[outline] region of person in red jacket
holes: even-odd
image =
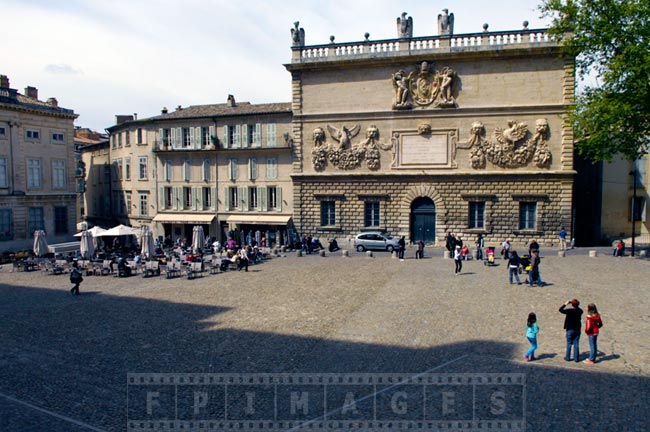
[[[599,330],[603,324],[595,304],[592,303],[587,306],[587,314],[585,330],[589,340],[590,348],[590,354],[588,359],[584,360],[585,363],[594,365],[597,353],[597,341]]]

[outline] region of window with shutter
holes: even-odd
[[[249,176],[249,180],[256,180],[257,178],[257,162],[256,158],[251,158],[250,157],[248,166]]]
[[[234,147],[237,148],[241,148],[241,125],[236,125],[234,129],[235,130],[234,135]]]
[[[164,187],[160,187],[159,190],[159,210],[163,210],[166,208],[165,205],[165,189]]]
[[[241,125],[241,135],[242,147],[248,147],[250,146],[249,137],[249,129],[248,125],[244,124],[245,125]]]
[[[267,170],[266,175],[267,173],[267,179],[276,179],[277,177],[277,159],[273,158],[268,158],[267,161]]]
[[[222,141],[225,148],[229,148],[233,145],[232,144],[230,140],[230,135],[229,126],[224,124],[223,129],[223,137]]]
[[[216,139],[215,126],[209,126],[208,130],[206,131],[207,135],[205,145],[209,147],[213,142],[213,138]],[[216,142],[215,145],[216,147]]]
[[[189,147],[192,148],[200,148],[200,146],[195,146],[195,135],[194,128],[190,127],[189,130]],[[196,137],[197,142],[199,142],[199,140],[200,134],[197,134]]]
[[[237,180],[238,175],[237,164],[237,159],[230,159],[229,162],[229,180],[233,181]]]
[[[276,145],[276,124],[272,123],[268,123],[270,124],[267,124],[267,147],[275,147]]]
[[[254,147],[261,147],[261,124],[257,123],[254,127],[254,134],[253,139]]]

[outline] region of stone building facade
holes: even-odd
[[[75,176],[76,164],[73,140],[74,132],[74,120],[77,116],[72,110],[59,107],[56,98],[50,98],[45,102],[39,100],[37,88],[27,86],[24,95],[11,88],[8,77],[0,74],[0,250],[32,249],[33,243],[34,230],[45,230],[49,244],[72,240],[74,234],[77,212],[77,197]]]
[[[292,151],[290,136],[292,118],[289,103],[253,104],[246,102],[237,103],[232,95],[226,103],[220,104],[179,107],[174,111],[163,110],[159,116],[139,120],[133,116],[117,116],[116,124],[108,129],[111,141],[110,149],[113,213],[120,223],[136,227],[147,225],[158,237],[185,238],[191,241],[193,226],[202,225],[206,236],[223,240],[229,232],[236,229],[247,232],[255,230],[286,231],[291,225],[293,198],[291,181]]]
[[[442,245],[447,231],[472,240],[480,232],[490,245],[511,237],[515,243],[526,243],[534,238],[545,244],[554,243],[561,225],[570,230],[573,177],[573,134],[563,115],[574,99],[574,60],[563,57],[559,46],[542,29],[455,35],[452,28],[439,36],[414,38],[406,32],[391,40],[304,46],[304,29],[294,29],[291,33],[303,35],[294,39],[292,63],[285,65],[292,75],[293,134],[296,147],[293,169],[295,225],[300,232],[330,237],[352,235],[365,230],[382,230],[414,241],[419,240]]]

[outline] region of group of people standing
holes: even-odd
[[[566,335],[566,350],[564,360],[579,362],[580,360],[579,342],[581,333],[582,322],[581,321],[583,310],[579,307],[580,303],[577,299],[573,299],[566,302],[559,308],[559,312],[565,315],[564,327]],[[587,307],[587,314],[584,332],[588,336],[590,348],[590,353],[588,358],[583,361],[587,364],[595,364],[598,351],[597,345],[599,329],[603,327],[603,323],[595,303],[590,303]],[[537,318],[535,313],[531,312],[528,316],[526,327],[526,336],[530,344],[530,348],[524,356],[529,361],[536,361],[535,352],[538,346],[537,339],[537,335],[540,329],[537,323]]]

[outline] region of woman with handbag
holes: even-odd
[[[78,295],[80,294],[79,290],[80,284],[83,280],[82,274],[78,267],[78,264],[75,260],[72,265],[73,267],[70,276],[70,282],[74,284],[74,285],[70,291],[73,294]]]

